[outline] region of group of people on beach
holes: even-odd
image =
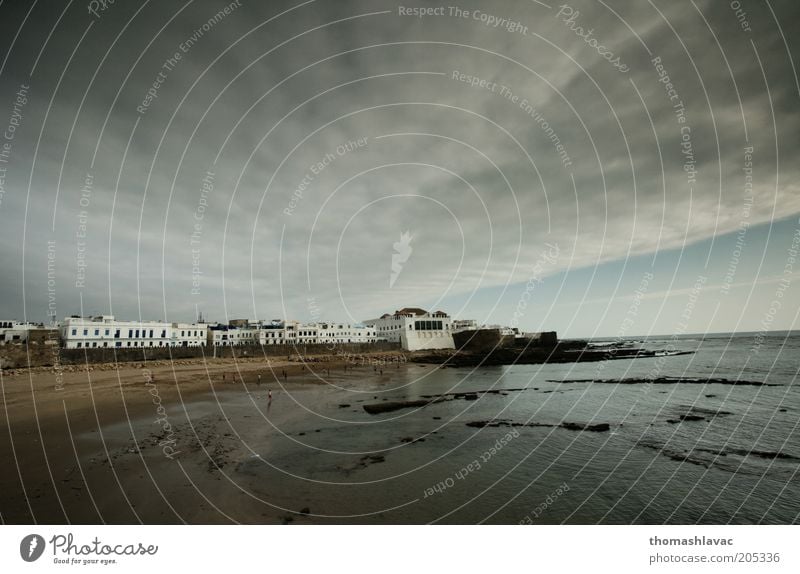
[[[257,386],[261,387],[260,386],[262,381],[262,376],[259,372],[257,375]],[[268,393],[267,397],[269,402],[273,401],[272,400],[272,393],[271,389],[268,389]],[[234,383],[236,382],[236,374],[232,374],[232,378],[231,382]],[[222,373],[222,379],[224,383],[226,380],[226,373]],[[242,375],[240,378],[242,382],[244,382],[244,378]],[[284,378],[287,376],[284,370]]]
[[[373,365],[373,370],[383,376],[383,368],[379,368],[378,365]],[[284,380],[288,380],[288,374],[286,369],[282,369],[281,375]],[[262,376],[259,372],[256,379],[257,385],[260,387],[262,381]],[[231,383],[237,383],[237,377],[236,373],[231,373]],[[267,396],[269,402],[272,402],[272,392],[269,388]],[[222,373],[222,381],[226,383],[226,373]],[[239,379],[244,384],[244,377],[240,374]],[[325,370],[329,376],[330,374],[330,368],[326,368]],[[345,363],[344,368],[345,374],[347,371],[347,366]],[[306,371],[306,366],[302,365],[302,370]],[[396,367],[399,369],[399,362]]]

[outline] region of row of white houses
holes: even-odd
[[[200,323],[191,324],[185,323],[171,323],[156,321],[124,321],[116,320],[113,314],[93,317],[69,317],[62,322],[59,329],[63,347],[68,349],[79,348],[127,348],[180,346],[191,347],[206,345],[208,336],[208,325]]]
[[[112,315],[85,317],[71,316],[59,324],[58,333],[63,347],[68,349],[97,348],[136,348],[263,345],[290,345],[371,343],[386,341],[400,343],[405,350],[453,348],[454,323],[447,314],[440,311],[430,313],[420,308],[405,308],[375,319],[356,324],[325,322],[304,323],[278,320],[255,322],[235,320],[227,324],[203,323],[180,323],[157,321],[119,321]],[[10,342],[24,342],[31,326],[10,321],[0,321],[0,334]]]
[[[366,325],[319,322],[310,324],[274,321],[268,323],[262,322],[233,321],[229,324],[185,323],[172,323],[156,321],[118,321],[113,315],[94,317],[71,317],[64,320],[59,329],[64,348],[109,348],[174,347],[303,344],[360,343],[372,343],[378,341],[375,329]]]
[[[322,322],[306,324],[294,321],[285,322],[273,321],[269,323],[249,323],[241,325],[213,325],[209,327],[208,344],[214,346],[253,344],[257,345],[304,344],[373,343],[379,340],[375,329],[362,324],[346,324]]]

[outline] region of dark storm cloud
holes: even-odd
[[[77,312],[81,292],[86,313],[112,310],[120,316],[191,318],[196,306],[212,316],[309,317],[310,297],[327,317],[361,319],[404,304],[435,304],[440,296],[524,281],[545,243],[558,243],[562,256],[550,271],[608,261],[689,243],[736,230],[743,212],[743,148],[754,146],[754,201],[749,217],[752,224],[800,212],[796,164],[798,107],[796,77],[776,22],[762,4],[744,3],[752,31],[745,32],[726,3],[571,3],[580,14],[571,21],[539,3],[458,3],[460,8],[517,23],[526,30],[514,31],[471,17],[433,16],[418,18],[398,15],[398,3],[368,2],[242,3],[197,37],[225,1],[115,3],[96,18],[81,4],[73,5],[53,30],[63,7],[37,6],[21,30],[3,71],[2,108],[8,111],[20,84],[31,84],[0,207],[0,238],[3,242],[0,315],[21,317],[24,299],[28,316],[41,320],[45,307],[46,241],[56,241],[59,315]],[[686,124],[680,124],[651,59],[660,57],[685,107]],[[394,285],[389,287],[393,246],[407,230],[412,235],[410,255]],[[3,4],[4,51],[25,17],[26,6]],[[568,26],[582,26],[631,69],[622,73]],[[786,2],[773,6],[785,35],[798,23],[798,8]],[[688,126],[697,182],[687,182],[681,126]],[[79,241],[85,241],[86,278],[82,289],[75,289]],[[454,79],[454,71],[484,80],[495,91]],[[160,72],[164,75],[144,113],[138,112]],[[80,205],[87,173],[93,177],[87,206]],[[192,294],[193,265],[201,271],[199,293]],[[86,211],[86,239],[78,238],[81,210]],[[52,35],[31,77],[30,70],[52,28]],[[182,58],[167,70],[162,66],[178,51]],[[209,171],[214,191],[202,193]],[[68,68],[67,61],[88,28]],[[194,34],[194,46],[179,49]]]

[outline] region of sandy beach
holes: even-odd
[[[1,374],[3,409],[0,413],[0,457],[8,463],[0,478],[0,517],[4,523],[95,523],[177,523],[188,521],[228,520],[224,514],[206,512],[208,501],[203,499],[203,485],[193,483],[181,462],[193,454],[208,465],[223,464],[227,454],[243,448],[232,432],[220,432],[219,425],[229,424],[218,408],[231,396],[253,396],[269,407],[268,392],[272,390],[276,403],[287,390],[310,392],[325,388],[324,378],[368,376],[375,373],[375,366],[355,364],[335,356],[293,357],[276,360],[262,358],[161,361],[131,364],[105,364],[68,367],[58,374],[51,368],[19,369]],[[282,521],[286,512],[268,509],[258,514],[258,521]],[[370,358],[379,361],[397,361],[400,353],[382,353]],[[245,495],[240,502],[232,501],[230,506],[249,504]],[[220,477],[208,475],[212,482]]]

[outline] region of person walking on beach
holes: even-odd
[[[272,394],[271,390],[268,390],[268,402],[271,403],[272,399]]]
[[[257,377],[257,385],[260,386],[261,382],[261,374],[258,374]]]

